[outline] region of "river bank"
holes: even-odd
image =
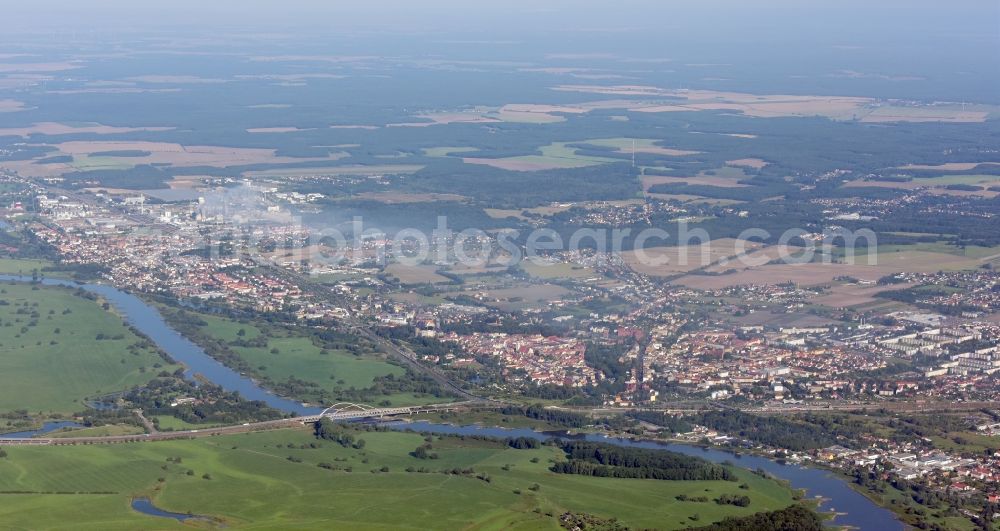
[[[637,441],[598,434],[572,434],[564,432],[546,432],[523,429],[508,429],[477,426],[454,426],[416,422],[406,424],[408,428],[432,432],[480,434],[502,437],[521,436],[543,439],[558,435],[567,438],[581,438],[617,445],[669,450],[689,455],[695,455],[717,462],[731,462],[737,466],[751,470],[761,469],[775,477],[789,482],[792,488],[805,490],[809,496],[820,498],[819,509],[824,512],[843,513],[835,518],[833,524],[861,529],[902,530],[903,526],[890,511],[879,506],[853,489],[844,481],[823,470],[785,464],[761,456],[739,455],[715,449],[707,449],[675,443],[665,443],[654,441]],[[319,414],[320,408],[304,406],[298,402],[277,396],[258,385],[249,378],[230,369],[212,358],[203,350],[170,327],[156,309],[134,295],[105,284],[86,283],[82,284],[66,280],[45,278],[38,281],[45,285],[58,285],[84,289],[103,297],[131,325],[144,334],[173,359],[185,365],[189,375],[197,375],[230,391],[238,392],[247,399],[263,401],[273,408],[299,415]],[[0,280],[31,282],[30,276],[0,275]]]
[[[79,288],[98,295],[108,302],[128,323],[144,334],[175,361],[184,365],[188,376],[193,379],[197,375],[229,391],[239,392],[245,399],[263,401],[270,407],[299,415],[318,414],[323,408],[305,406],[299,402],[278,396],[256,384],[252,379],[244,376],[213,359],[201,348],[170,327],[156,309],[136,296],[106,284],[92,283],[79,283],[62,279],[42,278],[37,281],[43,285]],[[28,276],[2,274],[0,281],[33,282],[32,278]]]
[[[818,511],[835,514],[831,524],[865,530],[902,530],[906,528],[891,511],[877,505],[873,501],[851,488],[846,481],[827,470],[786,463],[756,455],[738,454],[719,449],[701,447],[673,442],[634,439],[590,433],[572,433],[564,431],[538,431],[521,428],[503,428],[474,425],[459,426],[418,421],[386,423],[390,428],[422,432],[465,435],[484,435],[494,437],[525,437],[541,440],[556,438],[585,440],[638,448],[660,449],[703,458],[718,463],[729,463],[748,470],[762,470],[775,478],[787,481],[791,488],[804,490],[808,496],[818,501]]]

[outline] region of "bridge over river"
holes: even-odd
[[[335,404],[325,409],[319,414],[236,425],[201,429],[112,436],[78,437],[54,437],[14,438],[0,436],[0,446],[57,445],[90,444],[106,444],[185,439],[296,427],[317,422],[324,418],[336,421],[341,420],[378,419],[423,413],[451,411],[472,408],[489,408],[498,407],[499,403],[477,400],[459,402],[399,407],[377,407],[364,404],[344,403]]]
[[[465,401],[451,403],[398,407],[376,407],[363,404],[347,403],[341,403],[335,404],[323,410],[320,414],[298,417],[303,423],[317,422],[324,417],[333,420],[345,420],[371,418],[380,418],[421,413],[451,411],[477,405],[481,407],[489,403],[483,401]]]

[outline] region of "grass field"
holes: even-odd
[[[972,269],[988,262],[994,262],[1000,258],[1000,246],[990,247],[985,247],[977,245],[968,245],[964,247],[959,247],[943,241],[896,245],[878,245],[878,265],[894,266],[902,262],[913,262],[913,266],[936,265],[941,269]],[[868,252],[866,248],[862,248],[854,255],[857,261],[867,263]],[[916,257],[921,257],[925,260],[917,261]]]
[[[269,377],[272,382],[285,382],[291,378],[314,383],[321,389],[333,393],[353,388],[360,389],[370,388],[376,377],[392,375],[397,377],[405,375],[405,371],[402,367],[389,363],[375,354],[357,356],[348,351],[318,347],[309,337],[283,334],[267,338],[266,346],[251,347],[234,345],[229,347],[252,366],[256,374]],[[249,323],[241,323],[220,317],[208,315],[199,315],[208,325],[201,330],[215,339],[230,342],[240,339],[239,332],[243,331],[242,339],[251,340],[261,335],[261,329]],[[378,402],[387,401],[393,405],[415,405],[448,401],[440,397],[416,395],[411,393],[398,393],[378,396]],[[315,400],[314,396],[295,396],[301,400]]]
[[[698,151],[682,150],[664,147],[657,144],[658,140],[650,139],[636,139],[620,137],[618,138],[592,139],[581,142],[584,144],[602,147],[617,149],[619,153],[627,154],[631,154],[634,146],[636,153],[652,154],[670,156],[681,156],[692,155],[702,153]]]
[[[136,164],[130,161],[127,157],[78,155],[76,155],[71,164],[74,169],[82,171],[105,170],[121,170],[134,168]]]
[[[745,471],[738,474],[750,489],[739,489],[739,482],[711,481],[669,481],[599,478],[549,473],[549,459],[562,459],[562,451],[551,447],[518,451],[493,442],[447,438],[432,441],[439,460],[419,460],[407,454],[425,441],[418,433],[368,432],[357,434],[368,443],[360,451],[323,440],[320,448],[308,449],[309,443],[317,442],[308,430],[286,430],[195,440],[101,446],[43,447],[12,447],[0,462],[0,491],[67,492],[74,494],[0,494],[0,519],[8,528],[57,529],[72,521],[76,529],[180,528],[173,520],[140,515],[129,508],[128,501],[134,495],[151,496],[157,506],[165,510],[210,516],[226,527],[241,529],[308,528],[396,529],[559,529],[557,516],[566,510],[619,518],[623,524],[635,528],[677,529],[691,525],[694,514],[700,515],[699,525],[728,516],[781,508],[794,502],[790,490]],[[746,494],[752,499],[748,508],[704,502],[680,502],[674,497],[681,494],[715,497],[723,493]],[[458,467],[489,475],[490,482],[475,477],[437,473]],[[430,469],[429,473],[407,472],[407,467]],[[340,470],[321,469],[318,463],[329,463]]]
[[[542,279],[565,278],[579,279],[593,277],[597,275],[594,270],[588,267],[578,266],[574,264],[566,263],[537,264],[530,261],[525,261],[520,265],[523,270],[533,277]]]
[[[707,245],[703,245],[696,239],[692,240],[691,245],[681,246],[655,247],[622,253],[622,259],[634,270],[640,273],[655,276],[670,276],[691,271],[709,266],[723,259],[735,256],[741,251],[749,252],[760,247],[759,243],[748,241],[741,242],[731,238],[724,238],[710,241]]]
[[[131,425],[115,425],[94,426],[89,428],[69,429],[63,431],[59,431],[47,434],[46,437],[99,437],[125,435],[141,434],[145,432],[144,428]]]
[[[375,377],[390,374],[403,374],[403,369],[382,362],[364,358],[358,358],[342,351],[330,351],[325,355],[307,338],[271,338],[266,347],[253,348],[235,347],[242,357],[255,366],[266,366],[265,373],[275,380],[281,381],[293,377],[317,381],[327,388],[333,380],[344,380],[348,386],[365,387],[370,385]],[[273,354],[271,349],[278,349],[279,353]]]
[[[0,387],[0,411],[23,409],[61,413],[83,410],[82,401],[86,398],[122,390],[144,383],[161,370],[173,370],[177,367],[167,365],[152,349],[145,347],[128,348],[140,341],[115,314],[102,310],[98,303],[75,295],[68,288],[48,287],[5,283],[0,285],[0,299],[7,304],[0,306],[0,374],[4,374],[4,385]],[[111,339],[97,339],[99,334]]]
[[[42,269],[53,265],[51,262],[44,260],[0,258],[0,274],[22,275],[26,275],[30,276],[33,270],[38,270],[39,274],[43,274]],[[47,272],[43,276],[51,276]]]
[[[57,268],[61,266],[50,261],[42,259],[8,258],[0,258],[0,274],[31,276],[33,271],[37,271],[39,278],[54,278],[71,279],[74,277],[72,269],[54,270],[45,270],[45,268]]]
[[[612,158],[587,156],[579,155],[576,148],[570,147],[571,142],[552,142],[554,143],[539,148],[540,155],[528,155],[498,158],[483,158],[467,157],[462,159],[465,163],[486,165],[511,171],[534,171],[550,169],[560,169],[577,168],[613,162],[617,160]]]
[[[178,431],[194,429],[201,429],[213,426],[209,424],[193,424],[173,416],[169,415],[157,415],[155,417],[157,425],[160,431]]]
[[[389,265],[385,269],[385,273],[397,279],[400,283],[409,285],[430,283],[432,284],[453,282],[450,278],[442,276],[436,272],[437,267],[433,266],[424,266],[420,265],[414,266],[406,265],[399,263],[394,263]]]
[[[291,376],[308,380],[312,379],[324,386],[330,386],[332,376],[345,381],[347,386],[366,387],[370,385],[375,377],[391,374],[400,375],[404,372],[402,368],[380,361],[367,358],[360,358],[343,351],[328,351],[326,355],[307,337],[278,337],[269,339],[266,347],[232,347],[254,366],[266,365],[265,373],[275,380],[284,380]],[[251,339],[260,335],[260,330],[249,324],[243,324],[218,317],[202,316],[209,324],[208,332],[215,337],[229,341],[236,340],[240,329],[244,330],[245,338]],[[274,348],[279,349],[277,354],[271,353]]]

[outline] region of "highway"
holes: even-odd
[[[78,437],[5,438],[0,435],[0,446],[43,446],[93,444],[113,444],[188,439],[281,429],[297,428],[317,422],[324,417],[333,420],[351,420],[393,417],[438,411],[451,411],[473,407],[483,407],[481,400],[452,403],[390,408],[380,408],[350,404],[345,408],[316,415],[240,424],[229,426],[166,432],[162,431],[140,434],[110,436]]]

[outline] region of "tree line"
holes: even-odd
[[[735,475],[726,467],[714,464],[702,459],[668,451],[618,447],[612,445],[582,441],[572,441],[562,445],[562,449],[567,455],[568,461],[554,463],[549,469],[557,473],[605,477],[692,481],[701,480],[719,480],[736,481]]]

